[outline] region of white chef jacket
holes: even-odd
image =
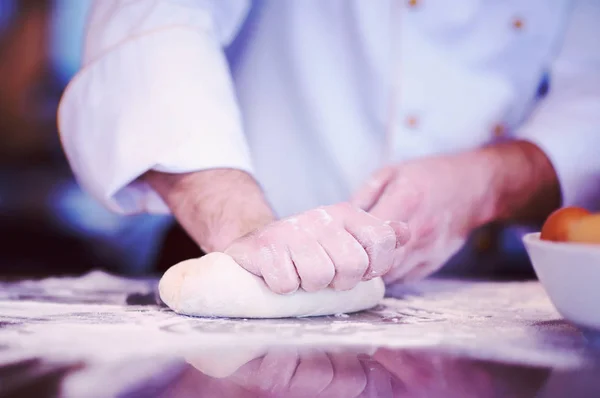
[[[326,0],[96,0],[90,14],[82,68],[68,86],[59,106],[59,129],[66,154],[80,184],[109,209],[126,214],[142,212],[165,213],[169,210],[159,196],[138,177],[150,169],[175,173],[226,167],[246,170],[257,178],[278,215],[284,216],[322,205],[344,201],[378,166],[407,159],[480,147],[501,137],[528,139],[544,150],[555,167],[561,183],[564,205],[592,205],[600,190],[600,1],[538,0]],[[550,78],[549,93],[540,99],[537,92],[546,73]]]

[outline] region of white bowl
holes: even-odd
[[[554,306],[565,319],[580,327],[600,331],[600,245],[570,243],[545,241],[540,239],[540,233],[529,233],[522,238],[536,273]]]

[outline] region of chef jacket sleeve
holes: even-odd
[[[169,211],[165,204],[149,186],[138,178],[149,170],[180,173],[222,167],[252,172],[248,148],[243,134],[241,119],[223,48],[232,41],[246,16],[248,3],[242,0],[96,0],[90,11],[81,70],[68,85],[59,105],[58,124],[62,145],[75,175],[82,187],[113,211],[126,214],[143,212],[164,213]]]
[[[562,194],[563,206],[577,205],[597,209],[600,203],[600,2],[593,0],[574,1],[564,38],[557,56],[551,65],[549,94],[541,102],[531,117],[517,132],[517,137],[533,142],[544,151],[553,165],[560,181]]]

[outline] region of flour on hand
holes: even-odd
[[[329,288],[309,293],[300,289],[292,294],[282,295],[272,292],[261,278],[247,271],[236,263],[231,257],[223,253],[214,252],[201,258],[188,260],[178,263],[165,272],[159,283],[160,296],[164,303],[177,313],[186,315],[208,317],[253,318],[277,318],[318,316],[357,312],[375,307],[384,296],[385,286],[381,278],[360,282],[353,290],[339,291]]]

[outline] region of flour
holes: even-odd
[[[13,355],[43,357],[56,360],[70,360],[83,359],[101,363],[148,357],[167,362],[191,353],[218,347],[267,345],[334,348],[338,347],[354,348],[364,346],[398,348],[434,348],[478,358],[532,365],[573,366],[587,360],[587,344],[581,333],[561,319],[538,283],[483,283],[440,281],[435,280],[389,289],[387,298],[372,310],[349,315],[296,319],[280,319],[264,320],[193,318],[178,315],[159,305],[125,305],[128,296],[135,294],[155,294],[156,280],[128,280],[93,272],[81,278],[61,278],[4,285],[0,305],[0,345],[10,347],[4,354],[4,358]],[[68,296],[69,302],[60,301]]]
[[[117,277],[100,271],[93,271],[83,276],[74,277],[49,278],[37,281],[23,281],[14,283],[0,282],[0,300],[25,300],[78,303],[100,303],[127,304],[129,300],[138,298],[141,302],[143,297],[147,297],[144,302],[158,304],[156,291],[157,281],[153,279],[129,279]]]

